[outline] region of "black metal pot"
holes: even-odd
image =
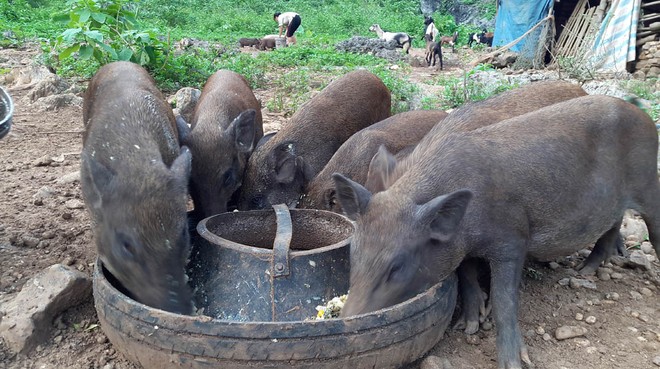
[[[4,137],[10,130],[14,108],[12,100],[9,94],[4,88],[0,86],[0,139]]]

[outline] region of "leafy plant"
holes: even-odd
[[[86,0],[67,0],[68,11],[55,16],[56,20],[67,22],[67,29],[57,37],[56,50],[65,47],[58,54],[59,60],[66,59],[76,52],[81,60],[86,60],[93,57],[101,64],[119,60],[131,61],[144,66],[156,67],[164,62],[164,57],[169,51],[169,45],[159,37],[155,31],[141,28],[136,16],[136,5],[128,0],[112,0],[108,1]]]

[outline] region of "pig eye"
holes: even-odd
[[[252,206],[258,208],[262,208],[263,206],[264,197],[260,195],[259,195],[252,197],[251,201],[250,201]]]
[[[121,259],[131,259],[135,257],[136,250],[134,245],[131,241],[130,238],[125,235],[118,235],[117,240],[116,249],[118,254]]]
[[[405,265],[403,260],[399,259],[398,259],[393,262],[393,263],[390,268],[387,280],[389,282],[394,281],[398,278],[397,277],[401,275],[404,269]]]
[[[229,170],[223,174],[223,185],[226,187],[231,187],[235,182],[235,178],[233,170]]]

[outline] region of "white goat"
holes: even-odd
[[[425,31],[425,35],[429,35],[432,37],[432,41],[437,42],[437,39],[436,39],[439,33],[439,31],[435,25],[434,22],[430,22],[427,27]]]
[[[388,42],[392,40],[396,41],[398,47],[402,47],[406,54],[408,53],[411,46],[412,39],[407,33],[401,32],[386,32],[382,30],[378,24],[373,24],[368,30],[376,33],[379,38],[383,40]]]

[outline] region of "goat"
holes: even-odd
[[[456,30],[452,36],[443,36],[441,37],[439,42],[440,46],[447,44],[451,45],[452,49],[452,53],[455,52],[455,44],[458,37],[458,33]]]
[[[436,57],[439,57],[440,65],[440,70],[444,69],[443,68],[443,60],[442,53],[441,44],[432,40],[432,36],[428,34],[425,35],[426,45],[426,54],[425,59],[428,66],[431,66],[431,60],[434,67],[436,63]]]
[[[388,42],[393,40],[397,42],[397,47],[402,47],[405,53],[408,54],[411,46],[412,39],[407,33],[401,32],[384,32],[378,24],[373,24],[368,30],[376,33],[380,39]]]
[[[425,16],[425,28],[424,35],[429,35],[432,37],[432,41],[436,41],[436,39],[439,33],[439,31],[435,25],[434,22],[433,18],[430,17],[426,18]]]
[[[473,42],[486,44],[487,46],[492,47],[492,43],[494,35],[493,31],[488,33],[486,29],[483,29],[481,33],[470,33],[468,39],[468,47],[472,47]]]

